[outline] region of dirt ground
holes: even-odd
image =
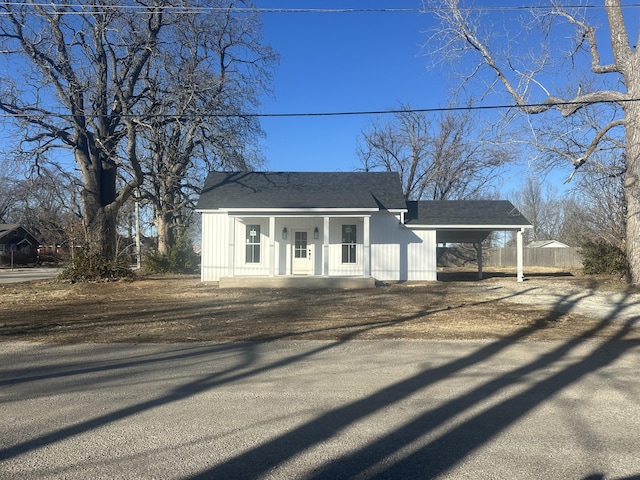
[[[598,304],[585,312],[577,308],[567,308],[566,294],[562,302],[549,295],[555,292],[573,292],[591,300],[625,295],[633,307],[640,303],[640,292],[630,290],[621,282],[609,277],[584,277],[553,273],[541,273],[520,284],[502,274],[488,274],[486,279],[477,282],[474,274],[454,272],[441,275],[442,282],[393,284],[365,290],[220,289],[214,284],[202,284],[197,276],[154,276],[108,283],[66,283],[55,280],[0,286],[0,341],[16,341],[66,343],[89,342],[140,342],[243,341],[286,339],[369,339],[392,338],[417,339],[475,339],[508,338],[515,340],[560,340],[578,336],[640,340],[640,317],[630,317],[633,321],[621,322],[615,313],[596,315]]]

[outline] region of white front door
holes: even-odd
[[[292,274],[297,275],[308,275],[312,274],[313,258],[313,244],[309,241],[311,237],[310,231],[304,230],[300,230],[298,231],[293,231],[292,254]]]

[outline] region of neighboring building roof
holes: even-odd
[[[530,222],[515,208],[511,202],[504,200],[452,200],[448,201],[407,201],[408,210],[405,219],[407,225],[424,226],[465,226],[474,227],[491,226],[520,227],[530,226]]]
[[[18,224],[0,224],[0,239],[4,237],[20,227],[20,225]]]
[[[0,241],[3,240],[11,242],[11,238],[17,237],[21,239],[31,239],[30,243],[37,245],[38,242],[35,236],[19,224],[0,224]]]
[[[206,179],[197,207],[198,211],[223,208],[249,209],[262,208],[281,208],[304,209],[310,208],[407,210],[399,175],[395,172],[211,172]]]
[[[540,241],[533,241],[528,244],[526,248],[569,248],[569,246],[563,243],[556,240],[544,240]]]

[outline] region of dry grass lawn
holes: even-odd
[[[578,336],[611,338],[619,332],[620,324],[603,325],[599,321],[579,315],[554,313],[551,308],[519,305],[488,297],[486,285],[515,280],[496,277],[479,282],[447,282],[392,285],[366,290],[338,290],[218,289],[216,285],[202,284],[197,276],[152,276],[138,279],[108,283],[69,284],[56,281],[46,281],[0,286],[0,340],[63,343],[90,342],[173,342],[212,341],[217,342],[286,339],[369,339],[392,338],[415,339],[471,339],[510,338],[516,340],[560,340]],[[598,288],[624,288],[620,283],[610,279],[599,279]],[[594,279],[563,277],[552,280],[576,283],[588,282],[592,289]],[[633,329],[623,337],[638,340],[640,333]]]

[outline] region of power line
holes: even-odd
[[[209,7],[205,6],[137,5],[103,5],[98,8],[93,5],[85,5],[78,3],[64,5],[65,10],[61,10],[51,3],[35,3],[27,5],[23,2],[16,2],[0,1],[0,6],[10,7],[21,6],[30,6],[44,8],[50,13],[55,13],[63,15],[78,15],[108,11],[148,11],[153,10],[172,11],[182,13],[200,13],[209,12],[216,13],[231,12],[238,13],[247,12],[270,13],[430,13],[451,10],[451,7],[429,7],[397,8],[393,7],[383,8],[293,8],[252,7]],[[537,10],[551,10],[556,8],[607,9],[605,5],[592,5],[568,4],[566,5],[532,5],[528,6],[520,5],[476,6],[459,6],[458,9],[462,11],[514,11]],[[640,7],[640,3],[622,5],[623,9]],[[0,16],[9,15],[11,12],[0,12]],[[83,11],[74,11],[68,9],[78,9]]]
[[[126,118],[176,118],[180,119],[213,118],[282,118],[305,117],[324,117],[378,115],[409,113],[438,113],[462,111],[468,111],[510,109],[523,109],[545,107],[576,106],[586,106],[598,104],[614,104],[639,102],[640,98],[597,101],[574,101],[519,104],[508,104],[442,107],[422,108],[411,108],[379,110],[340,111],[328,112],[310,112],[258,113],[254,112],[238,113],[210,113],[183,115],[157,114],[123,114],[119,116]],[[19,113],[1,113],[0,117],[11,118],[23,118],[36,117],[40,118],[54,116],[60,118],[74,118],[71,114],[50,112],[37,114]]]
[[[544,103],[516,104],[488,105],[469,106],[439,107],[413,109],[394,109],[362,111],[325,112],[289,113],[261,113],[247,114],[246,117],[320,117],[343,116],[374,115],[379,115],[409,113],[438,113],[462,111],[488,110],[537,108],[546,106],[553,107],[577,105],[592,105],[606,103],[611,104],[620,103],[635,102],[640,101],[640,98],[602,101],[586,101],[548,102]],[[231,117],[236,115],[215,114],[212,116]]]

